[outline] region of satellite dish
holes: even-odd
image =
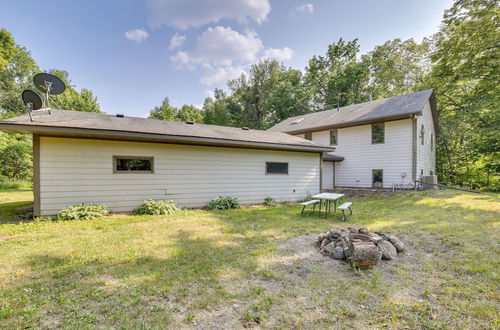
[[[31,110],[37,110],[41,108],[42,108],[42,100],[38,94],[31,90],[24,90],[22,93],[22,99],[24,104]]]
[[[41,91],[47,94],[52,95],[57,95],[62,93],[65,91],[66,87],[63,81],[59,78],[53,75],[46,73],[37,73],[33,78],[34,85]]]
[[[63,81],[57,77],[53,75],[46,73],[37,73],[33,78],[33,82],[36,87],[41,91],[45,93],[44,98],[45,107],[50,109],[49,98],[50,95],[57,95],[62,93],[65,91],[66,87]]]

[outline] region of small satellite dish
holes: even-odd
[[[33,78],[34,85],[41,91],[50,95],[57,95],[62,93],[65,91],[66,87],[63,81],[57,77],[53,75],[46,73],[37,73]]]
[[[22,99],[24,104],[31,110],[37,110],[41,108],[42,108],[42,100],[38,94],[31,90],[24,90],[22,93]]]

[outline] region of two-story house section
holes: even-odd
[[[335,109],[289,118],[271,128],[271,131],[284,132],[311,140],[317,143],[336,147],[335,152],[323,154],[322,171],[322,189],[332,189],[336,187],[368,187],[391,188],[396,184],[409,185],[421,177],[435,174],[437,121],[436,103],[433,90],[426,90],[415,93],[351,105]]]

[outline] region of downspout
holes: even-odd
[[[323,192],[322,191],[322,185],[323,169],[323,153],[320,153],[320,172],[319,193]]]
[[[415,114],[412,118],[412,181],[416,188],[417,159],[417,117]]]

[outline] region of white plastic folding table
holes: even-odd
[[[312,196],[313,198],[321,200],[320,201],[320,205],[319,210],[321,213],[322,202],[324,199],[325,203],[325,219],[330,214],[331,204],[332,201],[334,204],[334,213],[336,213],[337,203],[338,200],[344,197],[344,194],[336,193],[321,193],[316,195]]]

